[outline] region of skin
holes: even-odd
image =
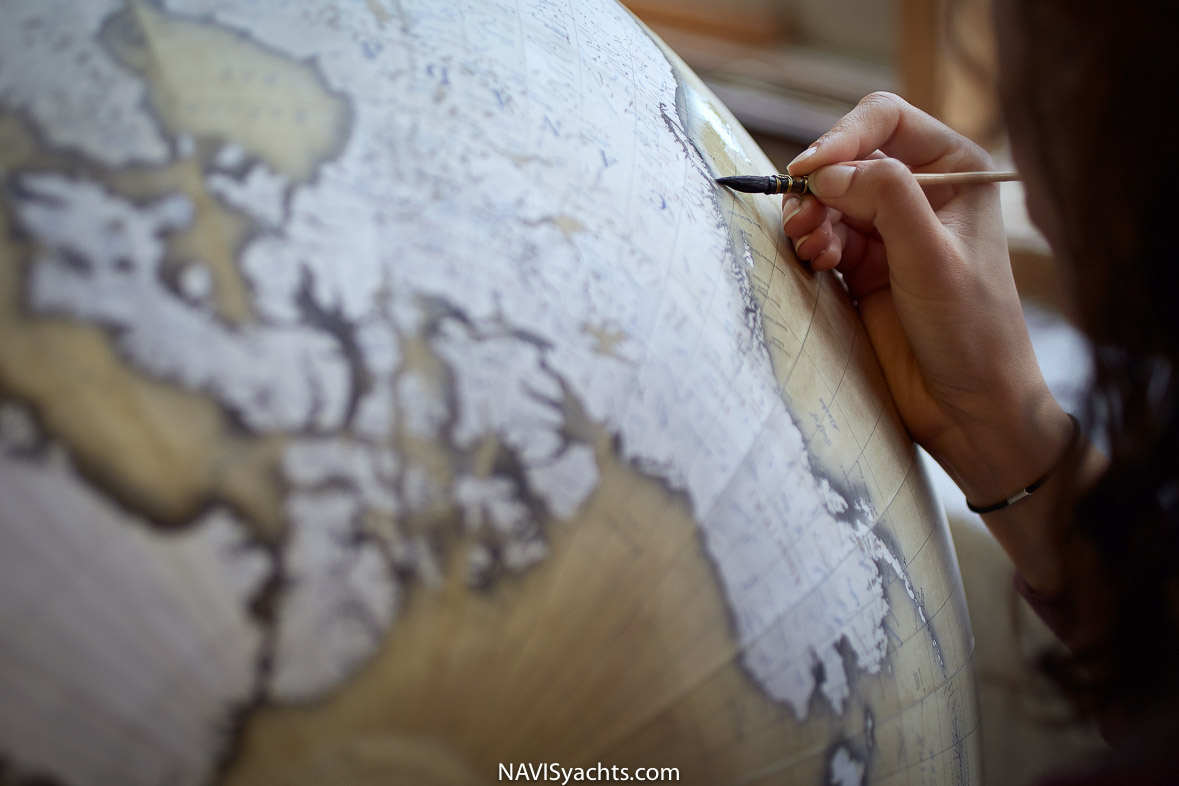
[[[922,190],[911,173],[994,169],[986,151],[896,96],[882,92],[866,98],[789,166],[790,175],[810,175],[813,196],[784,201],[784,230],[814,270],[838,269],[859,310],[898,409],[912,437],[930,452],[973,503],[988,504],[1005,498],[1049,472],[1068,448],[1073,424],[1048,390],[1034,355],[1010,268],[997,185],[942,186]],[[1026,580],[1036,591],[1063,591],[1066,574],[1087,556],[1076,554],[1053,514],[1067,484],[1054,476],[1037,494],[983,518]],[[1029,173],[1028,185],[1036,216],[1052,230],[1051,206],[1038,187],[1037,173]],[[1083,484],[1101,472],[1105,459],[1087,445],[1078,481]]]

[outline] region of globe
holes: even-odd
[[[976,782],[979,738],[967,610],[946,523],[891,402],[867,337],[837,277],[806,271],[783,241],[775,198],[726,192],[714,177],[774,171],[740,125],[679,59],[613,0],[283,0],[0,0],[0,605],[0,781],[70,784],[467,783],[659,779],[708,784]]]

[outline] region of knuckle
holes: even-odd
[[[905,164],[895,158],[884,158],[868,162],[866,166],[860,165],[865,169],[868,176],[879,187],[886,187],[899,185],[912,175]]]
[[[884,158],[870,161],[861,162],[857,167],[863,178],[864,183],[871,192],[877,194],[879,198],[890,199],[903,194],[910,188],[909,182],[912,178],[911,172],[907,166],[899,160],[890,158]]]
[[[903,108],[908,106],[906,101],[894,93],[886,91],[876,91],[867,95],[860,101],[859,106],[866,108]]]
[[[978,168],[986,170],[991,170],[996,168],[994,159],[991,154],[979,145],[971,140],[967,139],[967,141],[971,147],[972,153],[976,156],[978,163]]]
[[[995,168],[994,160],[990,153],[974,141],[963,135],[955,132],[953,138],[956,150],[950,162],[950,169],[962,169],[991,170]]]
[[[869,162],[868,168],[874,172],[876,176],[891,180],[896,180],[909,175],[910,171],[904,163],[895,158],[883,158]]]

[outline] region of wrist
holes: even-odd
[[[1046,484],[1055,473],[1056,475],[1075,453],[1081,436],[1081,429],[1078,419],[1070,414],[1069,418],[1072,425],[1072,431],[1067,445],[1052,467],[1028,485],[1020,488],[1004,498],[990,503],[974,503],[968,497],[966,501],[968,509],[977,514],[989,514],[1001,511],[1026,498]]]
[[[1046,391],[1029,402],[1007,408],[991,420],[962,427],[939,460],[969,500],[977,505],[988,505],[1005,499],[1043,478],[1055,467],[1074,441],[1075,427],[1071,418]]]

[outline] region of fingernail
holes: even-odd
[[[802,207],[802,199],[797,196],[791,195],[786,197],[783,203],[783,225],[789,222],[791,218],[798,214]]]
[[[810,238],[810,234],[808,234],[796,239],[793,244],[796,254],[798,254],[800,246]]]
[[[817,146],[813,145],[804,150],[789,163],[787,169],[788,171],[797,164],[807,160],[816,153],[818,149]]]
[[[822,167],[808,177],[810,192],[821,198],[836,198],[842,196],[847,190],[850,185],[851,180],[856,170],[854,166],[840,165]]]

